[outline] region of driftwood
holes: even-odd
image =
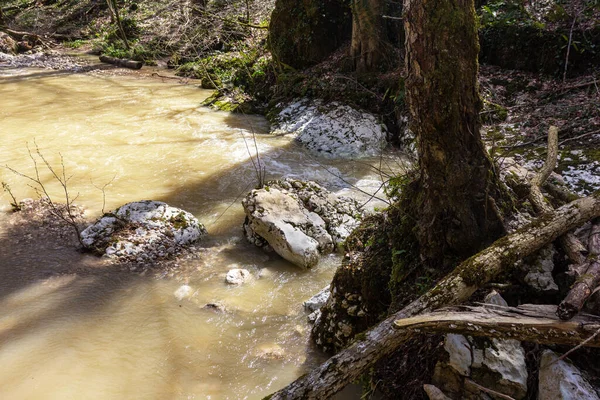
[[[569,320],[581,310],[595,289],[600,283],[600,261],[598,257],[600,253],[600,226],[599,221],[594,221],[590,233],[588,245],[589,252],[588,261],[585,265],[585,271],[579,277],[565,298],[560,304],[557,311],[560,318],[564,320]]]
[[[546,214],[512,234],[497,241],[486,249],[462,263],[433,288],[397,313],[389,317],[367,332],[364,339],[356,342],[332,357],[318,367],[272,395],[271,399],[328,399],[351,382],[357,379],[380,358],[394,351],[410,337],[407,331],[396,329],[395,321],[438,309],[445,306],[458,304],[465,301],[480,287],[484,285],[501,273],[512,268],[515,262],[538,250],[567,232],[600,215],[600,191],[594,195],[574,201]]]
[[[442,310],[396,321],[395,327],[412,332],[452,333],[493,338],[511,339],[549,345],[558,344],[574,346],[584,342],[590,347],[600,347],[600,337],[594,334],[600,329],[600,317],[591,315],[580,315],[569,321],[562,321],[556,315],[557,306],[553,305],[522,305],[518,307],[503,307],[491,305],[476,307],[463,307],[446,310]]]
[[[136,70],[141,69],[144,63],[142,61],[138,61],[123,59],[116,58],[103,55],[99,57],[102,62],[115,65],[122,67]]]

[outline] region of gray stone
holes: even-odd
[[[423,388],[429,398],[429,400],[452,400],[452,399],[444,394],[440,389],[433,385],[425,384]]]
[[[444,348],[448,353],[450,357],[448,364],[457,372],[461,375],[466,376],[470,376],[470,369],[472,362],[472,354],[471,345],[463,335],[455,334],[447,334],[444,343]]]
[[[583,399],[590,400],[596,400],[600,399],[597,393],[591,385],[582,375],[581,371],[574,366],[568,363],[563,360],[557,361],[558,357],[554,352],[547,350],[542,353],[539,373],[538,400],[579,400]]]
[[[553,278],[552,273],[554,269],[554,263],[553,258],[556,252],[554,245],[550,244],[540,250],[532,262],[523,264],[522,267],[527,273],[524,279],[527,284],[535,290],[544,293],[556,293],[559,289]]]

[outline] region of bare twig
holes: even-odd
[[[596,134],[600,134],[600,130],[594,130],[596,131],[589,132],[576,136],[577,137],[568,138],[560,142],[559,145],[562,145],[570,141],[577,140]]]
[[[600,333],[600,329],[598,329],[595,333],[588,338],[559,357],[548,364],[544,366],[544,369],[549,367],[555,363],[559,361],[563,360],[571,354],[582,347],[586,346],[589,342],[593,341]]]
[[[469,379],[465,379],[465,382],[472,386],[480,391],[490,394],[494,396],[505,400],[516,400],[512,397],[504,394],[485,387],[484,387]]]
[[[35,176],[33,177],[20,172],[6,165],[5,168],[17,175],[22,177],[33,183],[31,186],[41,198],[47,199],[51,214],[58,218],[73,228],[80,244],[83,245],[79,225],[79,218],[74,212],[75,207],[74,202],[79,196],[79,194],[71,198],[68,188],[68,183],[72,176],[67,177],[63,156],[59,153],[61,164],[61,169],[58,173],[47,160],[34,140],[35,149],[34,153],[27,144],[28,154],[33,163],[34,167]],[[40,176],[40,170],[36,155],[60,185],[64,194],[65,202],[64,209],[53,201],[45,185]]]
[[[568,69],[568,65],[570,50],[572,42],[572,36],[575,24],[577,20],[578,16],[579,15],[576,15],[573,20],[570,30],[566,56],[565,60],[565,64],[563,76],[563,85],[566,80],[567,71]]]
[[[102,192],[102,206],[101,213],[103,214],[105,213],[106,197],[106,188],[115,180],[117,175],[115,174],[109,181],[102,186],[103,187],[96,186],[92,180],[90,180],[92,184],[94,187]]]

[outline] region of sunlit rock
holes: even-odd
[[[88,227],[81,233],[82,243],[87,249],[97,254],[115,257],[123,261],[143,263],[173,255],[183,248],[199,240],[207,234],[206,229],[193,215],[183,210],[169,206],[165,203],[156,201],[141,201],[126,204],[113,212],[106,214],[93,224]]]
[[[357,202],[351,199],[335,195],[313,182],[306,182],[290,179],[268,182],[264,188],[251,191],[242,202],[246,215],[246,220],[243,227],[246,236],[250,242],[260,247],[271,248],[281,256],[294,264],[304,268],[310,268],[317,264],[321,255],[331,253],[349,234],[358,224],[363,215]]]
[[[235,285],[240,285],[242,284],[251,278],[251,274],[248,270],[236,268],[237,269],[232,269],[228,271],[225,280],[228,284]]]
[[[302,99],[283,107],[281,111],[276,115],[271,133],[278,135],[292,135],[296,140],[313,153],[330,158],[351,158],[380,155],[386,144],[386,130],[384,125],[372,114],[335,102],[325,104],[322,100],[314,100]]]
[[[581,399],[592,400],[596,400],[600,399],[597,392],[583,376],[579,369],[563,360],[558,360],[558,356],[550,350],[546,350],[542,354],[540,365],[538,393],[538,400],[576,400]]]
[[[320,316],[321,313],[320,308],[325,305],[330,296],[330,289],[329,285],[324,288],[318,293],[308,300],[303,303],[303,305],[306,311],[309,312],[308,321],[313,324]]]

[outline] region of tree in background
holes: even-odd
[[[111,14],[111,19],[116,23],[122,39],[126,49],[130,51],[130,46],[128,41],[127,36],[123,27],[121,18],[120,17],[116,0],[107,0],[107,4]]]

